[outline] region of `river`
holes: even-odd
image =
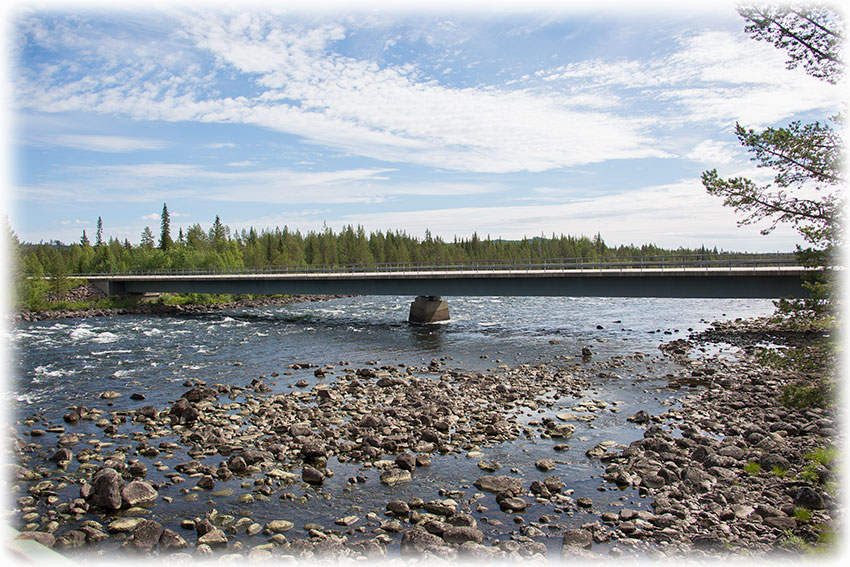
[[[578,421],[567,450],[553,451],[556,440],[527,436],[482,450],[483,460],[500,462],[500,474],[513,470],[527,482],[555,473],[564,480],[572,498],[591,497],[594,509],[550,510],[532,502],[521,520],[491,504],[473,513],[490,540],[510,537],[520,522],[535,521],[545,513],[548,528],[540,538],[555,554],[560,548],[560,529],[598,520],[601,510],[649,506],[636,490],[618,490],[600,480],[604,465],[584,453],[602,440],[628,444],[643,432],[625,419],[642,408],[653,415],[668,410],[684,392],[667,386],[680,370],[657,350],[660,344],[705,329],[712,320],[768,315],[774,308],[768,300],[615,298],[449,298],[450,322],[417,326],[406,322],[410,297],[350,297],[317,302],[170,316],[124,316],[17,323],[8,334],[13,361],[6,389],[13,428],[37,449],[29,455],[27,467],[56,469],[47,460],[56,450],[58,430],[35,438],[27,435],[32,428],[59,425],[84,437],[109,442],[92,422],[64,425],[62,417],[72,405],[127,412],[147,404],[166,410],[186,389],[189,380],[245,386],[260,378],[270,389],[269,395],[290,393],[296,381],[331,384],[343,369],[385,365],[425,367],[436,358],[443,371],[493,372],[498,366],[545,365],[562,368],[583,363],[592,382],[580,398],[562,398],[544,412],[528,412],[520,418],[528,424],[563,411],[593,412],[592,419]],[[369,531],[374,528],[364,518],[369,511],[382,516],[387,501],[418,496],[427,501],[462,491],[472,499],[481,457],[462,453],[433,454],[431,467],[416,469],[411,482],[391,487],[378,482],[377,471],[331,459],[327,466],[334,471],[318,495],[313,487],[297,483],[288,488],[291,499],[239,500],[249,487],[240,477],[216,484],[216,495],[180,492],[179,485],[164,486],[159,493],[172,501],[161,500],[146,513],[193,542],[179,522],[212,510],[261,523],[280,518],[291,520],[303,538],[308,522],[344,532],[334,521],[354,514]],[[184,448],[171,458],[134,456],[147,464],[149,481],[162,482],[164,472],[188,458]],[[75,461],[66,471],[50,473],[63,482],[56,493],[61,501],[79,497],[79,487],[74,484]],[[645,354],[611,371],[596,371],[594,365],[636,353]],[[314,367],[291,370],[294,362],[335,367],[325,378],[314,375]],[[535,461],[545,457],[557,459],[556,470],[544,474],[534,468]],[[104,520],[103,514],[93,511],[60,528],[57,535],[87,519]],[[113,443],[135,446],[132,423],[122,426],[128,436]],[[266,535],[236,536],[248,546],[265,542]],[[27,482],[15,483],[12,503],[27,492]],[[109,554],[119,543],[108,539],[96,549]],[[107,390],[121,395],[108,401],[100,397]],[[594,355],[582,361],[582,348],[589,347]],[[11,524],[20,529],[28,527],[16,516]],[[359,485],[346,480],[361,475]],[[68,553],[89,553],[87,548]]]

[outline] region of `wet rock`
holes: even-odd
[[[302,445],[300,451],[303,457],[307,459],[326,458],[328,454],[326,446],[319,439],[307,439]]]
[[[417,460],[416,456],[410,453],[402,453],[396,457],[395,462],[396,466],[401,469],[412,472],[416,467]]]
[[[265,527],[265,531],[270,534],[281,533],[286,532],[292,529],[295,525],[290,521],[280,519],[282,520],[274,520],[267,523]]]
[[[309,484],[315,485],[319,485],[324,482],[325,476],[322,472],[315,468],[310,466],[304,466],[302,470],[302,480]]]
[[[650,419],[650,416],[646,410],[640,410],[626,420],[636,423],[641,424],[649,423]]]
[[[188,542],[181,536],[177,533],[169,529],[164,529],[159,539],[159,548],[161,552],[166,553],[177,551],[185,549],[189,546]]]
[[[145,518],[131,517],[127,517],[125,518],[119,518],[109,523],[106,528],[107,532],[112,533],[117,533],[132,532]]]
[[[593,533],[584,529],[569,529],[564,531],[562,538],[562,544],[564,548],[591,548],[593,541]]]
[[[73,454],[71,450],[65,447],[63,447],[54,453],[49,459],[52,462],[56,463],[60,466],[66,466],[73,458]]]
[[[539,470],[545,472],[553,471],[556,467],[556,462],[552,459],[545,458],[539,460],[535,462],[535,467]]]
[[[386,508],[388,512],[394,516],[399,517],[407,517],[410,512],[410,508],[407,502],[400,500],[396,500],[387,503]]]
[[[152,520],[142,520],[133,531],[132,542],[134,548],[140,551],[149,552],[154,550],[158,545],[160,538],[164,531],[163,526],[157,522]]]
[[[380,482],[389,486],[411,481],[412,477],[410,471],[395,467],[383,471],[380,476]]]
[[[233,473],[239,474],[247,471],[248,466],[244,458],[240,455],[232,455],[226,461],[227,465],[227,469]]]
[[[148,506],[154,504],[158,496],[158,493],[149,482],[140,480],[134,480],[122,488],[120,492],[122,501],[125,506]]]
[[[223,530],[215,528],[198,538],[198,545],[208,545],[210,548],[223,547],[227,545],[227,536]]]
[[[528,503],[524,500],[518,497],[504,497],[506,498],[497,499],[501,510],[507,512],[522,512],[528,507]]]
[[[119,473],[115,470],[111,468],[105,468],[98,471],[92,478],[90,495],[87,499],[88,503],[91,505],[109,510],[116,510],[120,508],[122,504],[121,490],[123,486],[124,482]]]
[[[446,545],[441,537],[430,533],[420,527],[415,527],[403,533],[400,546],[400,552],[402,557],[409,557],[413,556],[418,557],[424,552],[437,550]]]
[[[483,540],[483,532],[474,527],[466,526],[448,526],[443,532],[441,537],[445,541],[452,544],[463,544],[467,542],[473,542],[479,544],[481,544]]]
[[[521,479],[516,478],[503,475],[485,475],[477,479],[473,484],[481,490],[501,495],[513,496],[522,493],[522,483]]]

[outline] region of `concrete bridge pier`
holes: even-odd
[[[447,301],[438,296],[417,296],[410,306],[409,318],[409,322],[416,323],[430,323],[449,320],[450,319]]]

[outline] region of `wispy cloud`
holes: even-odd
[[[82,134],[60,134],[47,137],[33,137],[26,141],[28,144],[43,146],[61,146],[81,150],[110,153],[126,153],[144,150],[158,150],[167,148],[169,144],[165,141],[159,140],[117,136]]]
[[[55,200],[62,198],[72,198],[78,201],[99,201],[118,191],[129,201],[141,202],[182,198],[202,198],[206,200],[279,204],[338,203],[373,203],[409,196],[446,196],[479,195],[505,191],[508,187],[498,182],[422,181],[394,181],[391,176],[394,170],[385,168],[368,168],[326,171],[299,171],[285,168],[259,169],[240,171],[212,169],[190,164],[149,163],[138,164],[91,166],[78,166],[71,168],[75,181],[49,181],[20,188],[22,198],[27,201]],[[87,190],[79,193],[80,180],[84,180]]]
[[[373,62],[340,55],[334,49],[335,42],[346,38],[346,29],[334,22],[307,27],[260,14],[223,15],[217,12],[185,17],[173,34],[179,60],[202,60],[208,53],[216,61],[216,69],[204,69],[192,64],[188,73],[178,73],[141,49],[125,48],[133,57],[120,62],[76,38],[63,43],[67,48],[83,52],[92,65],[87,74],[60,73],[51,65],[41,65],[29,70],[17,85],[17,104],[22,107],[51,112],[81,110],[128,115],[137,119],[174,121],[233,122],[258,125],[301,136],[309,142],[384,161],[409,163],[460,171],[491,172],[536,171],[616,159],[668,156],[654,143],[642,120],[600,111],[576,111],[562,95],[518,89],[510,90],[488,86],[459,88],[420,79],[420,70],[410,63],[380,67]],[[217,97],[215,73],[234,73],[256,85],[257,96]],[[57,50],[63,44],[62,39],[53,37],[47,43]],[[29,41],[38,43],[44,34],[32,34]]]
[[[629,193],[571,199],[543,205],[482,206],[433,209],[422,211],[387,212],[343,217],[342,222],[362,223],[368,230],[389,226],[403,226],[411,234],[422,234],[427,229],[448,239],[456,235],[469,237],[474,230],[482,236],[518,238],[544,234],[591,235],[600,232],[608,244],[653,243],[667,247],[715,245],[731,250],[741,250],[743,241],[754,241],[763,250],[791,249],[798,238],[793,229],[783,226],[769,239],[758,238],[759,227],[737,227],[737,217],[717,199],[707,195],[698,179],[687,179],[674,184],[646,187]]]

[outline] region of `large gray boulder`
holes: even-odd
[[[121,490],[124,486],[124,482],[120,474],[115,470],[111,468],[105,468],[98,471],[92,478],[91,489],[87,500],[90,505],[110,510],[116,510],[121,508],[122,504],[122,499]]]
[[[514,496],[522,493],[522,483],[521,479],[511,477],[504,475],[485,475],[475,480],[474,485],[481,490],[497,494],[498,495]]]

